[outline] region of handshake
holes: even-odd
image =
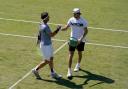
[[[56,29],[60,29],[59,30],[63,27],[60,25],[58,25]]]
[[[61,30],[62,26],[58,25],[55,31],[55,33],[57,33]]]

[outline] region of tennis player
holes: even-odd
[[[71,27],[71,33],[70,37],[73,38],[77,39],[78,43],[78,45],[76,47],[72,46],[69,44],[69,57],[68,70],[67,77],[70,79],[72,79],[72,69],[71,71],[72,61],[75,49],[77,49],[78,53],[78,60],[76,65],[74,69],[75,72],[79,71],[80,67],[80,63],[82,58],[82,51],[84,51],[85,41],[85,36],[86,36],[88,32],[87,25],[88,25],[86,20],[82,17],[81,18],[81,13],[79,8],[74,8],[73,11],[73,17],[72,17],[68,20],[67,25],[60,29],[63,30],[61,31],[66,30],[70,27]]]
[[[42,54],[44,58],[45,59],[40,62],[42,63],[40,63],[33,69],[32,70],[32,71],[36,77],[37,79],[41,79],[40,75],[39,74],[39,70],[45,66],[46,64],[50,64],[49,65],[51,72],[51,77],[56,78],[61,78],[61,75],[59,75],[55,72],[54,68],[53,57],[53,49],[52,44],[51,37],[54,37],[59,31],[61,27],[59,25],[57,28],[53,33],[50,28],[47,23],[48,23],[49,19],[49,15],[48,12],[44,12],[42,13],[41,14],[41,18],[42,20],[40,24],[40,28],[38,36],[37,44],[40,44],[40,48],[42,52]]]

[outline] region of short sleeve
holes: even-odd
[[[51,33],[51,32],[50,28],[46,25],[40,25],[40,28],[41,32],[45,33],[43,34],[47,34]]]
[[[41,25],[39,26],[40,30],[43,30],[47,27],[45,25]]]
[[[71,18],[70,18],[67,23],[68,26],[71,26]]]

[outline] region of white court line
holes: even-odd
[[[24,20],[14,19],[10,19],[4,18],[0,18],[0,20],[13,21],[20,22],[33,23],[39,23],[41,22],[33,21]],[[101,28],[93,27],[89,27],[87,28],[93,29],[97,29],[109,31],[120,32],[122,32],[127,33],[128,31],[128,30],[121,30],[113,29]],[[58,25],[65,25],[63,24],[57,24],[53,23],[49,23],[47,24]]]
[[[87,28],[93,29],[97,29],[109,31],[118,32],[122,32],[127,33],[128,31],[126,30],[120,30],[112,29],[100,28],[93,27],[89,27]]]
[[[110,45],[104,44],[92,43],[86,43],[86,44],[99,46],[110,47],[117,48],[121,48],[128,49],[128,47],[124,46],[120,46]]]
[[[20,79],[16,82],[10,87],[8,88],[11,89],[12,89],[23,80],[28,76],[31,74],[31,70]],[[54,54],[55,54],[65,46],[68,42],[66,42],[55,51],[54,50]]]
[[[127,49],[128,47],[126,46],[120,46],[110,45],[104,44],[92,43],[88,42],[85,44],[98,46],[109,47],[118,48],[122,48]],[[18,35],[10,34],[0,33],[0,35],[12,36],[16,37],[29,38],[36,38],[38,37],[28,36],[22,35]],[[66,42],[67,40],[54,39],[51,40],[59,41]]]
[[[4,33],[0,33],[0,35],[12,36],[16,37],[29,38],[35,38],[36,40],[37,37],[30,36],[20,35],[8,34]],[[65,42],[66,40],[53,39],[51,39],[57,41],[61,41]]]

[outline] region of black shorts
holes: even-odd
[[[73,47],[69,45],[69,51],[75,51],[76,48],[78,52],[79,51],[84,51],[85,42],[81,42],[78,46],[77,44],[77,47]]]

